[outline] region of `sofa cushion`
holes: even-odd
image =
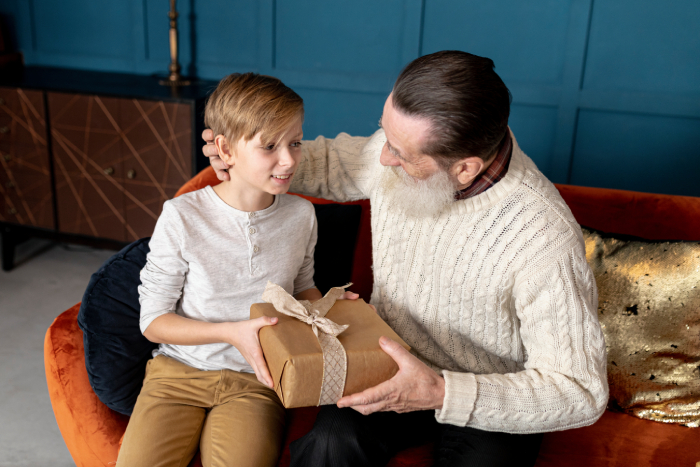
[[[92,277],[84,294],[78,317],[78,323],[83,332],[83,337],[85,352],[85,363],[91,386],[101,401],[110,408],[125,415],[130,415],[141,387],[145,372],[145,366],[157,344],[148,341],[141,333],[139,327],[140,310],[138,288],[140,284],[140,271],[146,262],[149,238],[143,238],[129,245],[108,260],[104,264]]]
[[[606,338],[611,405],[641,418],[696,427],[700,424],[700,339],[700,243],[652,241],[621,235],[614,235],[583,229],[587,258],[597,282],[599,297],[598,315]]]

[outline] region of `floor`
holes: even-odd
[[[0,271],[0,337],[0,467],[34,467],[41,466],[66,467],[75,465],[64,443],[55,420],[48,395],[43,364],[43,341],[46,330],[58,314],[81,300],[82,295],[92,273],[115,252],[71,245],[56,244],[41,240],[30,240],[17,247],[15,267],[11,272]]]

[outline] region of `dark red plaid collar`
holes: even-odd
[[[512,140],[510,134],[508,134],[499,151],[495,158],[486,171],[476,178],[470,186],[460,191],[455,194],[455,200],[461,200],[479,195],[492,187],[504,177],[507,173],[512,154]]]

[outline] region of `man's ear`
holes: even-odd
[[[233,149],[224,135],[217,135],[214,140],[214,143],[217,149],[219,156],[222,160],[224,162],[230,166],[235,165],[235,153]]]
[[[487,165],[485,161],[479,157],[471,156],[460,160],[454,164],[450,170],[450,173],[458,180],[458,189],[461,190],[467,188],[474,180],[479,175],[486,169]]]

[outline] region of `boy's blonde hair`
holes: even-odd
[[[207,101],[204,118],[205,125],[213,131],[215,135],[223,134],[233,149],[240,138],[249,141],[260,131],[263,144],[276,144],[288,128],[299,118],[304,117],[303,100],[299,95],[276,78],[255,73],[234,73],[222,79]]]

